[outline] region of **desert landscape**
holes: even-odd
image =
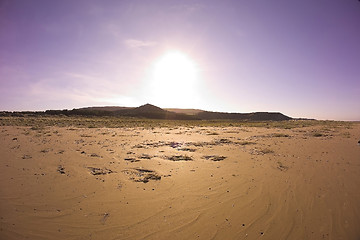
[[[311,121],[294,120],[273,122],[211,121],[174,121],[125,118],[46,116],[0,117],[0,206],[1,218],[0,239],[16,239],[355,239],[360,239],[360,194],[358,188],[360,184],[360,151],[359,140],[360,124],[355,122]]]
[[[360,1],[324,1],[154,0],[68,0],[58,1],[36,0],[0,0],[0,240],[305,240],[360,240],[360,28]]]

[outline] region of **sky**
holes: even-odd
[[[12,111],[58,109],[69,109],[92,106],[125,106],[134,107],[149,103],[164,108],[190,108],[226,112],[279,112],[292,117],[337,120],[360,120],[360,1],[356,0],[221,0],[63,0],[59,1],[39,0],[0,0],[0,111]]]

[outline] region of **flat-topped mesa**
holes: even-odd
[[[199,118],[205,120],[226,119],[235,120],[256,121],[278,121],[291,120],[292,118],[278,112],[265,112],[243,113],[234,113],[216,112],[212,112],[204,111],[197,114],[195,115]]]
[[[254,121],[268,121],[266,120],[278,121],[291,120],[292,118],[285,115],[279,112],[256,112],[254,113],[250,113],[250,119]]]

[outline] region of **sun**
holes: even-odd
[[[162,57],[156,62],[154,72],[154,78],[162,83],[166,83],[169,81],[185,81],[190,84],[194,79],[196,74],[195,65],[188,57],[180,52],[169,52]]]
[[[183,53],[179,51],[169,51],[155,62],[153,70],[152,89],[156,102],[160,104],[165,103],[168,105],[172,104],[173,107],[179,107],[190,106],[191,102],[196,98],[198,79],[198,71],[197,66],[193,60]]]

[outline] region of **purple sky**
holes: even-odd
[[[95,1],[89,0],[63,0],[59,1],[39,0],[0,0],[0,110],[28,110],[69,109],[88,106],[138,106],[149,102],[160,107],[197,108],[208,110],[235,112],[278,111],[293,117],[342,120],[360,120],[360,2],[356,0],[275,0],[271,1],[247,0],[220,1],[216,0],[142,0]],[[197,65],[197,88],[187,92],[180,81],[170,81],[168,93],[162,97],[161,92],[152,92],[151,83],[154,63],[169,51],[180,51]]]

